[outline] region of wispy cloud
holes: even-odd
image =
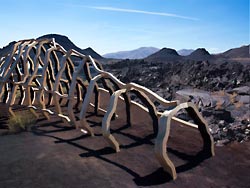
[[[111,11],[119,12],[134,13],[140,14],[155,15],[160,16],[171,17],[190,20],[196,21],[200,19],[192,17],[191,17],[179,15],[177,14],[168,13],[164,12],[156,12],[140,10],[132,9],[127,9],[112,7],[96,6],[87,6],[85,7],[98,10]]]

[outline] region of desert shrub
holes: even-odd
[[[7,124],[10,132],[15,133],[22,132],[20,131],[30,130],[31,127],[35,125],[36,119],[34,115],[31,112],[27,111],[23,111],[21,112],[17,112],[15,116],[11,116]]]

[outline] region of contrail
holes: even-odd
[[[132,9],[127,9],[112,7],[93,6],[85,6],[92,9],[102,10],[111,11],[120,12],[135,13],[142,14],[153,15],[169,17],[172,17],[184,19],[196,21],[200,19],[196,18],[190,17],[174,14],[162,12],[155,12],[147,11]]]

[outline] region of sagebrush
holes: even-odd
[[[17,112],[15,116],[11,116],[8,122],[7,126],[8,124],[9,131],[15,133],[27,130],[30,130],[31,127],[35,125],[36,119],[34,115],[30,112],[28,111],[24,111],[22,112]]]

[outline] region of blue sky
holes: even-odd
[[[178,50],[183,48],[194,49],[200,47],[204,47],[212,53],[221,52],[234,47],[238,47],[249,43],[249,0],[93,0],[89,1],[85,0],[0,0],[1,7],[0,10],[1,23],[0,38],[0,47],[6,46],[10,41],[31,38],[36,38],[44,34],[55,33],[68,36],[76,45],[82,48],[91,47],[100,54],[124,50],[130,50],[145,46],[151,46],[160,48],[165,47],[174,48]]]

